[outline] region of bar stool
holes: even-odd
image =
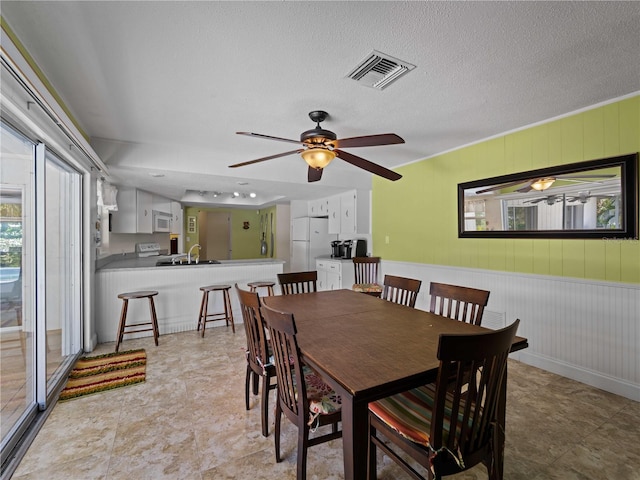
[[[199,287],[203,294],[200,309],[197,328],[198,332],[202,326],[201,336],[204,337],[205,326],[207,321],[211,321],[223,319],[225,320],[227,326],[231,323],[233,333],[235,333],[235,329],[233,315],[231,307],[230,296],[229,292],[232,287],[229,285],[211,285],[207,286]],[[224,312],[208,314],[209,292],[221,291],[223,294]]]
[[[124,334],[128,334],[149,331],[153,331],[153,334],[156,346],[158,346],[159,329],[158,328],[155,306],[153,297],[159,294],[157,291],[137,291],[135,292],[131,292],[118,294],[118,298],[122,299],[123,303],[121,313],[119,324],[118,335],[115,350],[115,352],[118,352],[119,346],[122,341]],[[149,322],[126,325],[126,319],[128,308],[128,301],[134,299],[139,299],[141,298],[148,298],[149,302],[150,316],[151,318]],[[126,329],[139,327],[149,325],[152,327],[133,330],[126,330]]]
[[[253,281],[255,282],[250,282],[246,284],[250,287],[250,292],[256,292],[258,288],[266,288],[267,290],[267,295],[269,296],[273,296],[274,292],[273,288],[275,284],[275,282],[267,281]]]

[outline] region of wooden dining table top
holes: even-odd
[[[486,333],[488,329],[450,319],[424,311],[400,305],[350,290],[335,290],[296,295],[264,297],[263,301],[271,308],[293,313],[298,331],[298,342],[305,358],[315,365],[322,365],[323,372],[331,377],[353,396],[377,397],[376,393],[382,389],[386,395],[390,383],[395,385],[394,390],[400,391],[404,390],[402,379],[412,385],[434,381],[439,363],[437,356],[439,337],[442,333],[453,334]],[[516,336],[512,351],[527,348],[527,340]]]

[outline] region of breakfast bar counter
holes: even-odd
[[[276,259],[260,259],[222,260],[218,263],[202,263],[187,265],[156,266],[156,260],[147,259],[112,261],[96,271],[96,329],[98,343],[115,341],[122,302],[117,297],[118,293],[143,290],[158,291],[158,295],[154,297],[160,335],[192,330],[196,330],[202,294],[199,287],[214,284],[227,284],[233,287],[237,283],[242,288],[248,289],[247,282],[266,280],[277,282],[277,274],[282,273],[284,261]],[[146,321],[149,315],[148,306],[143,302],[133,302],[129,305],[128,316],[131,323]],[[242,323],[242,316],[235,288],[231,289],[231,303],[235,323]],[[222,299],[212,295],[209,305],[209,311],[224,311]],[[150,331],[129,335],[125,338],[150,336]],[[212,326],[225,325],[224,319],[216,322],[212,322]]]

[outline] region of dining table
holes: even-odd
[[[488,332],[488,329],[398,304],[366,294],[344,289],[299,294],[262,297],[262,301],[272,309],[293,314],[297,329],[297,338],[303,361],[314,370],[342,397],[342,433],[345,480],[361,480],[367,477],[368,419],[368,404],[373,401],[435,381],[439,365],[437,353],[440,334],[465,334]],[[503,471],[504,428],[506,413],[506,377],[505,373],[497,415],[496,464],[489,478],[501,480]],[[527,348],[527,338],[515,337],[511,352]]]

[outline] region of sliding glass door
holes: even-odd
[[[33,212],[34,205],[32,200],[35,152],[35,144],[23,136],[3,124],[0,139],[0,373],[0,393],[1,409],[0,426],[4,453],[6,442],[19,433],[19,426],[35,415],[37,407],[35,391],[35,340],[34,303],[34,248],[35,228]]]
[[[37,250],[45,252],[45,313],[44,318],[46,337],[45,347],[46,361],[47,395],[57,386],[59,377],[65,373],[67,364],[81,348],[80,295],[80,270],[81,260],[79,240],[80,236],[80,211],[79,207],[80,189],[80,176],[57,157],[45,149],[44,205],[40,208],[44,211],[44,221],[46,236],[42,246]]]
[[[39,410],[44,410],[66,378],[66,373],[81,349],[81,292],[81,175],[41,143],[36,143],[3,121],[0,148],[0,277],[1,310],[0,315],[0,369],[2,457],[3,464],[16,442],[28,428]]]

